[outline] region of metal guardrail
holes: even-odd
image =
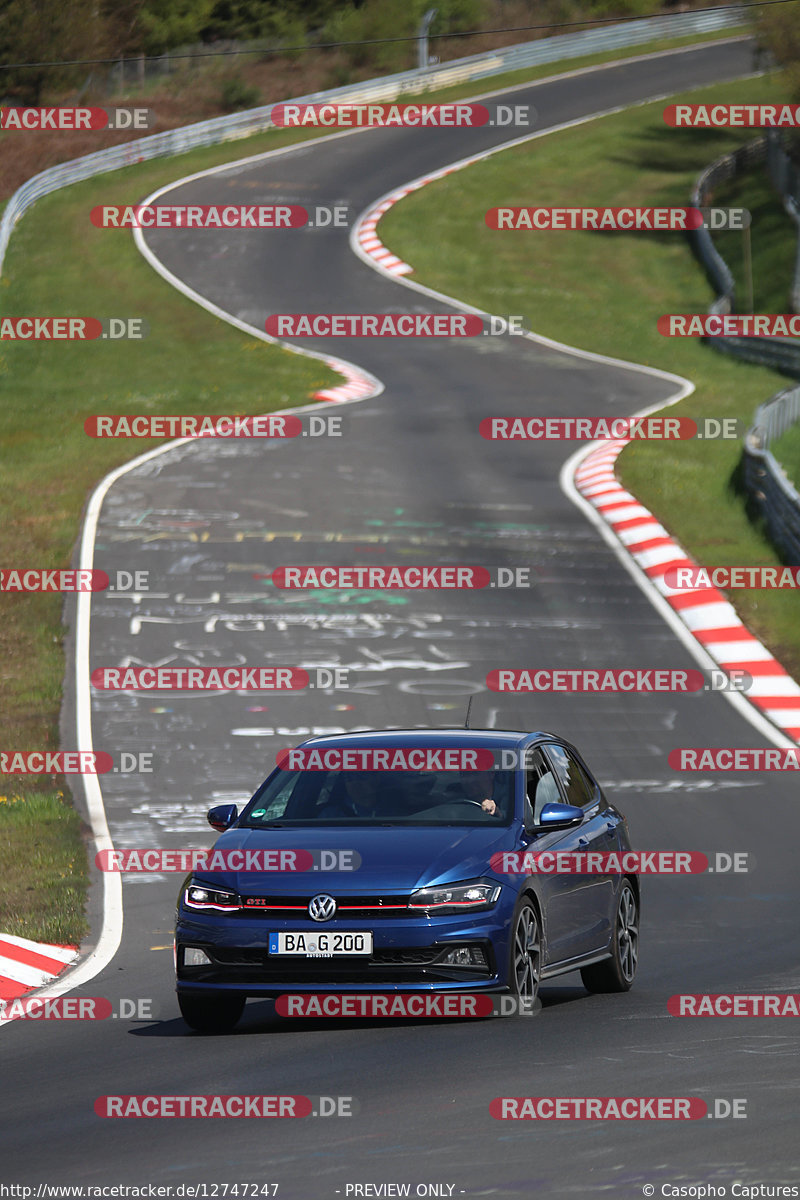
[[[697,207],[711,206],[718,187],[755,166],[765,162],[773,183],[781,194],[786,210],[800,213],[800,173],[781,145],[776,131],[770,131],[717,160],[703,171],[696,183],[689,202]],[[800,347],[784,339],[711,336],[702,339],[716,349],[747,361],[775,369],[794,378],[800,378]],[[717,295],[708,311],[715,314],[733,312],[735,304],[735,282],[729,267],[718,251],[709,229],[697,229],[690,232],[693,249]],[[793,294],[800,296],[800,279],[797,269],[800,265],[800,232],[799,228],[796,268],[793,280]]]
[[[762,449],[768,449],[772,441],[781,436],[800,418],[800,388],[793,388],[780,393],[758,408],[755,415],[753,426],[747,435],[753,438],[753,444]]]
[[[800,562],[800,495],[770,450],[770,443],[800,419],[800,386],[777,393],[756,410],[751,428],[745,434],[742,452],[742,480],[751,504],[764,520],[769,537],[791,563]],[[699,177],[691,198],[691,205],[701,207],[711,204],[715,190],[741,172],[763,162],[788,212],[794,217],[799,230],[792,298],[795,312],[800,291],[798,284],[800,261],[800,171],[782,147],[777,131],[771,131],[711,164]],[[710,337],[703,339],[718,350],[780,371],[800,379],[800,347],[783,339],[720,337]],[[716,313],[732,312],[735,300],[735,285],[730,269],[716,248],[708,229],[693,230],[693,247],[718,295],[708,311]]]
[[[767,146],[767,166],[773,186],[781,194],[785,210],[794,222],[797,230],[797,238],[791,297],[791,307],[793,312],[800,312],[800,169],[782,147],[778,138],[769,138]]]
[[[770,450],[770,443],[800,419],[800,388],[794,388],[780,393],[757,409],[753,425],[745,436],[743,451],[743,481],[750,500],[764,520],[770,538],[790,563],[800,563],[800,495]]]
[[[742,169],[762,160],[767,153],[762,137],[711,163],[698,177],[689,202],[694,207],[710,206],[718,187],[736,177]],[[735,283],[732,273],[716,247],[710,231],[704,227],[691,231],[691,242],[696,255],[704,267],[716,294],[716,298],[708,310],[712,313],[728,313],[733,310],[735,295]]]
[[[615,26],[556,36],[460,59],[446,64],[408,71],[378,79],[294,98],[291,103],[347,102],[356,103],[387,101],[412,92],[432,90],[546,63],[642,44],[660,38],[709,33],[744,25],[748,9],[735,5],[700,13],[683,13],[622,23]],[[40,197],[79,181],[144,161],[251,136],[272,127],[272,104],[123,143],[48,169],[27,180],[11,197],[0,221],[0,274],[9,240],[16,222]]]

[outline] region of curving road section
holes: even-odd
[[[491,413],[624,415],[668,399],[676,387],[666,379],[579,357],[520,338],[398,342],[383,338],[325,344],[324,349],[364,367],[385,385],[380,398],[328,409],[342,418],[342,437],[263,443],[192,443],[158,455],[118,478],[103,503],[96,539],[104,567],[149,571],[153,591],[128,599],[100,595],[92,601],[91,666],[154,664],[344,666],[356,684],[347,691],[270,695],[95,695],[92,718],[96,748],[155,752],[155,774],[103,779],[108,824],[116,846],[207,846],[212,840],[203,816],[210,802],[246,797],[271,767],[276,751],[310,730],[459,723],[473,694],[473,725],[555,729],[573,739],[628,817],[636,847],[750,852],[750,873],[645,881],[640,976],[632,993],[621,997],[589,996],[571,975],[543,991],[544,1010],[534,1021],[287,1023],[253,1002],[235,1033],[215,1039],[189,1034],[178,1015],[171,980],[171,923],[179,876],[125,876],[125,931],[119,953],[79,995],[150,1000],[154,1019],[66,1023],[14,1022],[3,1029],[2,1150],[4,1179],[21,1183],[278,1183],[284,1200],[401,1193],[347,1190],[348,1185],[438,1185],[433,1195],[517,1197],[609,1191],[632,1197],[691,1182],[796,1182],[795,1036],[787,1023],[769,1019],[680,1021],[667,1015],[667,998],[676,992],[793,991],[797,974],[796,863],[790,830],[797,785],[777,775],[679,776],[669,770],[665,756],[677,745],[766,745],[761,735],[720,695],[508,697],[486,691],[485,674],[499,665],[692,667],[697,664],[557,482],[570,446],[484,442],[477,423]],[[352,254],[345,229],[270,233],[150,232],[147,247],[185,286],[257,330],[271,312],[449,311],[382,278]],[[388,190],[517,134],[486,127],[472,130],[372,130],[308,144],[176,184],[168,203],[346,203],[353,217]],[[536,105],[539,129],[751,71],[750,47],[734,42],[661,55],[518,89],[501,101]],[[290,563],[530,566],[532,588],[454,593],[280,593],[258,576]],[[352,1118],[229,1121],[209,1128],[201,1120],[108,1120],[93,1113],[97,1096],[117,1094],[300,1094],[356,1097],[358,1110]],[[499,1122],[489,1115],[490,1100],[500,1096],[684,1096],[747,1101],[747,1119],[688,1122]]]

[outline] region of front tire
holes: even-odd
[[[178,1002],[182,1017],[189,1027],[202,1033],[224,1033],[234,1028],[243,1013],[245,1002],[244,997],[223,995],[215,996],[195,996],[178,993]]]
[[[513,995],[532,1004],[537,1000],[541,975],[542,951],[542,941],[541,928],[538,915],[532,903],[524,900],[513,923],[510,951],[509,985]]]
[[[612,956],[608,959],[581,969],[581,977],[585,988],[592,993],[616,993],[628,991],[634,982],[638,959],[639,927],[639,904],[632,884],[626,880],[623,885],[619,897],[612,941]]]

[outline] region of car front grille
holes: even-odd
[[[409,910],[408,905],[410,899],[408,895],[390,897],[372,896],[347,896],[337,897],[337,910],[335,915],[337,919],[372,921],[374,920],[419,917],[424,920],[426,916],[424,911]],[[246,919],[254,917],[267,917],[272,919],[305,921],[309,919],[308,906],[313,896],[291,897],[273,895],[242,897],[245,907],[233,915]]]

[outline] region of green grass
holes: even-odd
[[[656,332],[656,320],[663,312],[704,312],[713,296],[682,235],[498,232],[485,227],[484,212],[495,205],[686,205],[696,175],[711,161],[754,135],[746,130],[678,131],[663,125],[660,102],[606,118],[508,150],[416,192],[392,209],[381,222],[381,238],[390,249],[415,267],[414,279],[496,314],[523,314],[526,327],[568,344],[669,370],[695,381],[697,391],[669,413],[689,417],[736,417],[748,424],[756,407],[786,383],[776,373],[727,358],[691,339],[664,339]],[[735,483],[740,455],[739,442],[696,441],[677,443],[633,443],[620,458],[621,479],[702,564],[778,563],[776,552],[748,519]],[[800,606],[792,593],[745,591],[730,595],[744,619],[793,673],[800,673]],[[783,99],[777,81],[754,80],[702,89],[674,100],[697,103]],[[756,277],[762,278],[761,239],[754,237]]]
[[[9,792],[0,796],[0,931],[54,944],[78,944],[84,923],[83,912],[88,876],[81,821],[74,809],[61,794],[31,791],[24,795]]]
[[[0,349],[0,440],[5,450],[0,512],[0,564],[51,567],[67,564],[79,534],[81,513],[89,492],[108,471],[148,449],[159,441],[89,441],[81,430],[85,417],[94,413],[149,413],[262,412],[304,402],[310,393],[339,379],[321,365],[266,345],[237,332],[182,297],[148,267],[126,233],[93,229],[86,215],[95,204],[136,203],[159,186],[193,172],[321,135],[313,129],[272,131],[251,138],[127,168],[63,190],[38,202],[19,222],[11,241],[0,280],[0,309],[4,315],[114,315],[147,317],[151,333],[144,342],[1,344]],[[85,855],[78,816],[61,798],[62,780],[32,779],[29,786],[0,777],[0,791],[15,800],[0,805],[0,931],[76,944],[84,937]],[[59,596],[0,594],[0,683],[3,692],[0,743],[6,749],[56,749],[64,670],[62,604]],[[563,62],[437,91],[435,100],[457,99],[586,66],[717,37],[673,39]]]

